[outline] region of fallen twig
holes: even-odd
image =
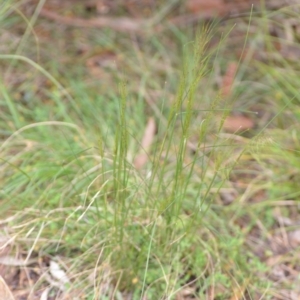
[[[43,8],[40,13],[41,16],[70,26],[94,28],[110,28],[117,31],[124,32],[141,32],[149,28],[151,28],[159,32],[167,28],[161,24],[156,22],[153,18],[145,19],[144,20],[125,17],[101,17],[89,19],[85,19],[76,17],[71,17],[63,16],[47,9]],[[196,23],[202,18],[212,18],[217,15],[220,17],[230,17],[230,11],[245,10],[251,8],[251,4],[247,3],[239,3],[238,5],[230,3],[223,3],[222,8],[216,11],[214,10],[202,10],[197,7],[192,9],[192,13],[174,17],[166,22],[166,24],[171,24],[177,26],[186,26],[192,23]],[[279,6],[278,1],[271,4],[268,4],[267,7],[273,9]]]
[[[58,14],[54,12],[43,8],[40,13],[40,15],[49,19],[68,25],[82,27],[97,28],[101,28],[108,27],[117,31],[127,32],[130,31],[140,31],[148,26],[150,22],[148,21],[139,20],[122,17],[114,18],[106,17],[102,17],[90,19],[75,18],[63,16]]]

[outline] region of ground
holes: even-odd
[[[299,183],[300,175],[299,152],[300,139],[299,120],[300,116],[298,87],[300,42],[299,6],[293,2],[283,5],[280,0],[271,3],[243,1],[205,1],[199,0],[177,1],[60,1],[10,1],[0,7],[1,22],[0,41],[1,93],[0,200],[2,204],[1,213],[0,298],[7,299],[231,299],[300,299],[299,264],[300,231],[299,224]]]

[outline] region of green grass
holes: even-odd
[[[100,78],[93,78],[81,62],[59,63],[65,55],[58,42],[58,54],[52,53],[51,48],[34,46],[34,35],[27,34],[21,48],[0,54],[1,69],[5,71],[1,79],[0,90],[1,100],[0,192],[3,234],[7,236],[14,252],[22,250],[23,258],[40,257],[60,262],[70,281],[65,287],[65,295],[76,295],[80,299],[184,299],[184,294],[197,299],[206,299],[211,295],[216,299],[270,299],[296,288],[293,279],[274,280],[268,259],[280,254],[283,265],[295,270],[299,267],[295,257],[297,249],[287,252],[276,250],[276,238],[296,228],[299,173],[299,115],[297,65],[280,56],[278,61],[253,59],[253,55],[260,50],[260,42],[265,42],[268,53],[277,53],[272,47],[272,39],[265,30],[283,11],[278,11],[245,21],[236,30],[229,22],[221,34],[218,26],[205,26],[198,32],[171,27],[165,33],[140,37],[141,41],[137,44],[126,36],[106,30],[104,34],[91,30],[84,34],[87,43],[102,50],[112,49],[119,64],[117,68],[105,69]],[[240,46],[245,49],[246,57],[240,62],[235,85],[229,97],[223,98],[218,81],[229,60],[239,62],[240,55],[235,55],[235,36],[244,35]],[[255,120],[256,129],[240,134],[224,134],[223,125],[225,119],[231,112],[247,112]],[[149,116],[154,117],[157,129],[151,149],[143,149],[141,143]],[[17,16],[8,7],[1,10],[4,30]],[[145,151],[148,157],[146,165],[140,169],[134,167],[135,157]],[[290,226],[279,226],[275,215],[283,216],[292,222]],[[42,276],[32,289],[36,290],[50,284]],[[56,38],[67,38],[69,33],[55,31]],[[14,83],[8,73],[25,80]],[[40,48],[40,61],[35,64],[35,55]],[[73,35],[82,38],[80,30],[74,29]]]

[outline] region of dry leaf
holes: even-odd
[[[290,243],[292,247],[298,247],[300,244],[300,229],[297,230],[293,231],[292,231],[288,234],[289,240]]]
[[[224,124],[223,125],[223,129],[228,132],[233,133],[248,130],[254,128],[254,121],[248,117],[241,115],[231,115],[233,116],[228,116],[225,120]]]
[[[259,8],[261,0],[230,0],[232,1],[224,0],[186,0],[186,6],[189,11],[195,14],[198,14],[202,16],[208,17],[219,16],[223,16],[230,13],[244,10],[250,12],[252,5]],[[282,0],[274,0],[270,1],[266,1],[266,7],[270,9],[282,6]]]
[[[148,121],[144,134],[141,145],[142,149],[142,153],[136,156],[135,160],[134,161],[134,165],[136,169],[140,169],[147,163],[148,159],[148,153],[153,142],[156,130],[156,126],[154,118],[150,118]]]
[[[59,266],[59,264],[54,261],[50,261],[50,264],[49,269],[52,276],[57,280],[58,280],[61,285],[61,289],[63,290],[65,285],[66,284],[70,283],[69,277],[68,279],[66,272]]]
[[[50,288],[46,288],[43,292],[40,298],[40,300],[48,300],[48,296],[49,294]]]
[[[187,9],[193,13],[197,13],[202,15],[206,17],[212,17],[215,15],[223,15],[226,10],[226,6],[222,0],[188,0],[186,3]]]
[[[236,62],[232,62],[228,64],[226,72],[223,78],[221,93],[223,97],[229,97],[231,94],[232,87],[234,82],[236,71],[237,73],[237,68],[238,66]]]

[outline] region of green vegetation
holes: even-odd
[[[299,121],[300,117],[298,85],[299,64],[293,57],[287,58],[275,47],[279,42],[282,50],[297,44],[269,34],[270,27],[283,31],[278,20],[296,17],[289,8],[235,20],[237,27],[229,19],[221,32],[220,25],[202,25],[198,31],[167,25],[164,32],[143,34],[133,37],[107,29],[63,28],[59,30],[45,20],[26,20],[10,2],[0,8],[2,36],[9,32],[12,38],[0,55],[1,72],[0,91],[1,118],[0,171],[1,227],[13,254],[17,253],[27,260],[36,257],[57,261],[66,272],[70,282],[64,284],[64,293],[52,284],[52,293],[75,299],[227,299],[285,299],[290,291],[300,292],[296,282],[299,265],[296,255],[300,245],[293,245],[288,231],[296,232],[299,217],[300,141]],[[255,127],[249,130],[229,132],[224,126],[227,117],[242,114],[254,122]],[[229,61],[237,65],[236,74],[230,75],[235,81],[230,92],[225,93],[223,80]],[[154,140],[146,150],[142,142],[147,124],[155,120],[155,135],[149,133],[147,138]],[[50,281],[41,275],[32,287],[32,292],[44,289]],[[24,32],[19,39],[15,33],[21,21]],[[136,163],[142,153],[147,155],[141,168]],[[38,38],[38,32],[44,26],[48,33]],[[52,41],[40,46],[39,39]]]

